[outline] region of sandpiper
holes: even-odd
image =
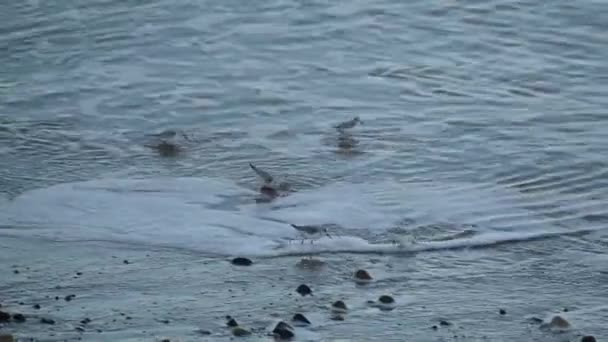
[[[258,168],[251,163],[249,163],[249,165],[263,181],[267,184],[269,184],[273,182],[273,177],[268,173]]]
[[[346,121],[334,126],[335,128],[339,130],[348,129],[355,127],[358,124],[363,124],[363,122],[364,121],[360,120],[359,116],[357,116],[352,119],[347,121]]]
[[[324,235],[329,236],[327,237],[332,238],[327,229],[327,228],[319,226],[311,225],[299,225],[291,224],[291,226],[299,232],[302,237],[302,241],[301,244],[303,244],[306,237],[310,237],[310,242],[312,245],[314,239],[318,239]]]

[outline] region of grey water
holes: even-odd
[[[406,340],[426,341],[471,340],[577,340],[586,333],[607,339],[608,305],[598,299],[606,297],[608,230],[608,1],[485,1],[343,1],[293,0],[249,1],[129,0],[51,1],[29,0],[0,3],[0,268],[0,304],[11,306],[41,293],[54,297],[56,283],[85,292],[95,283],[99,291],[83,295],[102,332],[86,331],[84,340],[149,340],[162,333],[184,340],[206,338],[192,333],[202,325],[212,332],[210,340],[229,339],[230,331],[215,325],[225,315],[241,312],[251,327],[304,310],[316,319],[315,328],[296,331],[303,340]],[[276,242],[271,236],[282,231],[277,222],[336,224],[347,242],[331,242],[318,251],[328,268],[310,274],[293,267],[306,253]],[[54,327],[6,325],[1,330],[42,338],[72,339],[82,335],[70,325],[86,313],[50,299],[43,311],[66,323]],[[253,198],[259,183],[248,162],[287,179],[296,190],[260,216]],[[527,315],[542,316],[557,312],[566,315],[574,328],[564,334],[545,333],[525,320]],[[393,292],[401,306],[389,313],[370,311],[357,299],[387,292]],[[182,152],[167,158],[148,146],[156,141],[155,134],[170,130],[186,134],[175,135]],[[342,322],[328,320],[321,307],[339,297],[359,310]],[[366,290],[344,281],[356,268],[367,267],[382,280]],[[301,281],[320,286],[321,295],[310,303],[285,295]],[[388,241],[405,238],[432,244],[412,255],[393,249]],[[242,271],[224,263],[233,251],[254,258],[256,267]],[[132,309],[134,301],[142,310],[123,326],[111,321],[111,311]],[[182,314],[182,325],[158,323],[153,316],[190,310],[208,312]],[[96,264],[117,262],[109,255],[142,260],[129,271]],[[364,123],[342,134],[332,127],[357,115]],[[66,275],[83,268],[96,275],[83,283]],[[449,329],[432,330],[440,318],[454,323]],[[32,274],[13,275],[13,267],[31,267]],[[193,216],[191,202],[201,200],[201,216]],[[234,282],[240,295],[223,291]],[[505,317],[497,314],[499,306],[508,309]],[[221,205],[208,198],[225,196]]]

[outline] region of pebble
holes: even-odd
[[[312,291],[310,287],[304,284],[300,284],[296,290],[299,294],[303,296],[310,295],[312,296]]]
[[[338,300],[332,304],[332,310],[336,312],[345,312],[347,311],[347,307],[345,303],[341,300]]]
[[[40,322],[44,324],[54,325],[55,323],[55,321],[51,319],[45,318],[41,318]]]
[[[594,336],[588,335],[587,336],[583,336],[581,339],[581,342],[596,342],[596,340]]]
[[[450,326],[453,325],[449,322],[445,320],[442,320],[438,323],[442,326]]]
[[[238,325],[237,321],[233,318],[229,318],[228,323],[227,321],[227,326],[230,327],[237,327]]]
[[[35,304],[34,306],[33,304],[33,308],[38,310],[42,308],[41,307],[39,304]]]
[[[338,321],[344,321],[345,319],[343,315],[339,314],[335,313],[337,314],[333,314],[330,318],[331,320]]]
[[[17,314],[13,314],[13,320],[19,323],[22,323],[26,321],[26,319],[24,315],[19,313],[15,313]]]
[[[280,338],[283,339],[290,339],[294,337],[295,335],[293,328],[288,324],[282,321],[279,321],[275,327],[272,332]]]
[[[379,297],[378,301],[383,304],[393,304],[395,302],[393,298],[393,297],[387,295],[383,295]]]
[[[502,309],[500,309],[499,312],[500,315],[505,315],[506,314],[506,310]]]
[[[354,275],[355,281],[360,284],[364,284],[368,283],[372,281],[372,277],[371,276],[366,270],[360,269],[356,271]]]
[[[130,264],[130,262],[129,261],[125,259],[124,261],[123,259],[123,263],[126,264]]]
[[[241,266],[248,266],[252,265],[253,262],[249,259],[244,257],[237,257],[233,259],[232,259],[231,263],[234,265]]]
[[[304,315],[300,313],[296,313],[292,318],[292,322],[293,320],[294,324],[302,325],[310,325],[311,323]]]
[[[76,295],[72,294],[68,295],[64,298],[64,300],[69,302],[70,301],[76,297]]]
[[[7,322],[9,321],[11,317],[10,314],[2,311],[0,311],[0,322]]]

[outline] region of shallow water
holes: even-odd
[[[608,115],[608,55],[605,19],[608,5],[600,1],[543,3],[530,1],[362,1],[334,3],[286,0],[255,3],[228,1],[73,1],[54,3],[33,0],[0,5],[0,223],[2,270],[10,275],[0,279],[0,304],[18,305],[39,292],[54,297],[56,283],[63,283],[89,298],[82,306],[67,308],[57,315],[56,336],[72,338],[71,316],[113,317],[111,311],[131,308],[130,297],[141,307],[140,317],[123,327],[102,319],[103,334],[92,332],[85,340],[149,338],[161,334],[187,339],[196,327],[210,323],[211,340],[229,337],[220,317],[243,310],[251,314],[250,325],[269,325],[270,312],[263,308],[270,298],[282,298],[302,280],[325,292],[303,308],[321,325],[297,331],[301,339],[365,339],[452,340],[575,339],[586,333],[606,338],[607,307],[596,299],[605,297],[608,208]],[[257,203],[259,180],[249,168],[249,161],[290,183],[296,191],[269,203]],[[545,334],[527,324],[524,316],[558,312],[565,306],[575,329],[566,335]],[[334,238],[302,244],[289,224],[329,224]],[[179,156],[165,158],[148,146],[158,141],[154,134],[169,130],[182,131],[173,138],[183,147]],[[323,307],[339,296],[358,309],[343,322],[328,321]],[[394,293],[399,309],[380,315],[362,304],[382,291]],[[363,290],[345,280],[358,267],[368,267],[383,280]],[[184,325],[154,322],[152,313],[181,312],[189,308],[210,313],[180,318]],[[294,266],[312,253],[328,266],[311,274]],[[1,328],[45,338],[46,327],[33,324]],[[244,270],[225,263],[233,255],[251,256],[256,266]],[[337,132],[332,126],[358,115],[364,123],[345,133]],[[117,274],[110,255],[142,260]],[[237,277],[244,292],[225,303],[226,284]],[[458,332],[429,329],[440,315],[459,326]],[[86,274],[102,272],[84,281],[62,276],[87,267]],[[286,298],[280,312],[290,316],[299,304]],[[38,270],[12,274],[12,265]],[[200,286],[214,294],[200,299]],[[496,314],[499,306],[508,309],[507,317]],[[86,294],[95,283],[100,292]]]

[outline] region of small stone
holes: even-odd
[[[78,326],[74,328],[76,329],[75,330],[79,332],[83,332],[86,330],[82,327]]]
[[[55,323],[55,321],[51,319],[47,318],[41,318],[40,322],[44,324],[54,325]]]
[[[356,271],[354,276],[356,281],[359,283],[367,283],[371,281],[372,279],[371,275],[365,270],[361,269],[360,269]]]
[[[393,297],[387,295],[383,295],[381,296],[380,296],[378,301],[383,304],[393,304],[395,302],[393,298]]]
[[[38,310],[42,308],[41,307],[39,304],[35,304],[34,306],[33,304],[33,308]]]
[[[554,316],[550,322],[550,324],[553,328],[554,327],[565,329],[563,328],[569,328],[570,326],[569,322],[562,317],[558,315],[559,316]]]
[[[245,329],[241,327],[237,326],[232,328],[232,334],[235,336],[240,337],[247,336],[251,335],[251,332],[246,329]]]
[[[248,266],[252,265],[252,261],[250,259],[243,257],[237,257],[233,259],[232,259],[231,263],[234,265],[241,266]]]
[[[499,312],[500,315],[506,315],[506,310],[502,309],[500,309]]]
[[[19,274],[20,273],[19,270],[13,270],[14,275],[15,274]]]
[[[238,326],[238,325],[237,321],[233,318],[230,318],[227,323],[227,326],[230,327],[234,327]]]
[[[433,325],[432,328],[434,330],[438,330],[438,329],[437,325]]]
[[[171,342],[170,339],[162,339],[161,342]]]
[[[126,316],[125,318],[126,320],[130,320],[133,318],[130,316]]]
[[[300,313],[296,313],[292,318],[292,320],[295,324],[304,325],[310,325],[311,323],[304,315]]]
[[[9,334],[3,334],[1,335],[0,336],[0,342],[14,342],[15,340],[13,336]]]
[[[310,287],[304,284],[300,284],[296,290],[299,294],[303,296],[310,295],[312,296],[312,291]]]
[[[76,295],[72,294],[69,295],[64,298],[64,300],[69,302],[70,301],[76,297]]]
[[[24,315],[19,313],[15,314],[13,314],[13,320],[19,323],[22,323],[26,321],[26,319]]]
[[[342,300],[338,300],[332,304],[332,308],[344,311],[348,310],[346,305]]]
[[[202,335],[210,335],[212,334],[211,331],[203,329],[201,329],[197,330],[198,333]]]
[[[293,328],[288,324],[282,321],[280,321],[275,327],[272,332],[277,336],[282,339],[290,339],[294,337],[295,335]]]
[[[130,262],[129,261],[125,259],[124,261],[123,259],[123,263],[126,264],[130,264]]]
[[[77,277],[78,276],[81,276],[82,274],[82,272],[76,272]]]
[[[596,338],[594,336],[588,335],[587,336],[583,336],[581,339],[581,342],[596,342]]]
[[[563,308],[563,312],[569,312],[569,309],[567,308]]]
[[[85,318],[79,322],[84,325],[85,325],[91,322],[92,321],[88,318]]]
[[[445,320],[442,320],[438,323],[442,326],[450,326],[453,324]]]
[[[0,311],[0,322],[8,322],[10,320],[11,316],[10,314],[2,311]]]

